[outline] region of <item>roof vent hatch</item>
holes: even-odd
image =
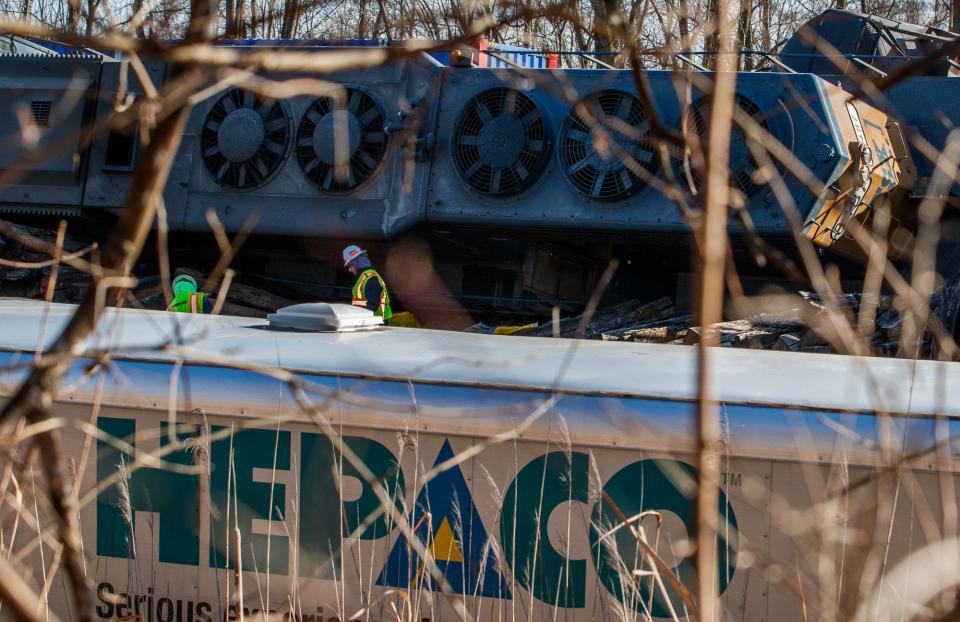
[[[374,315],[370,310],[346,304],[326,303],[319,302],[298,304],[282,308],[275,313],[268,315],[267,319],[271,328],[293,329],[307,331],[330,332],[349,332],[373,329],[383,324],[383,317]]]

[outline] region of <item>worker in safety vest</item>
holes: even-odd
[[[166,310],[184,313],[196,313],[203,314],[212,312],[214,304],[204,293],[198,291],[198,286],[196,281],[191,275],[181,274],[174,279],[172,284],[174,299]]]
[[[345,267],[354,275],[358,277],[352,291],[352,305],[369,309],[376,315],[382,316],[385,322],[393,315],[390,304],[390,299],[384,279],[373,267],[367,255],[367,251],[355,245],[350,245],[344,249],[342,255]]]

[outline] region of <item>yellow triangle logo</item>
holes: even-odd
[[[433,539],[430,550],[431,554],[436,561],[457,562],[463,563],[463,558],[461,550],[455,538],[447,518],[444,517]]]
[[[456,562],[463,563],[463,557],[461,549],[456,540],[452,529],[447,518],[445,516],[436,532],[430,547],[430,551],[432,558],[436,561]],[[411,587],[417,587],[423,577],[424,571],[424,562],[421,560],[418,566],[416,574],[411,581]]]

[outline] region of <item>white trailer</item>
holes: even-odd
[[[323,622],[359,619],[600,620],[686,617],[686,602],[637,540],[648,542],[679,581],[694,588],[689,530],[695,517],[695,348],[495,336],[384,327],[352,333],[278,329],[261,320],[109,309],[61,386],[54,408],[72,471],[78,474],[86,571],[97,592],[96,614],[100,619],[175,622],[252,620],[267,611],[278,619]],[[956,442],[960,370],[957,364],[715,348],[711,351],[714,387],[722,425],[719,555],[712,571],[719,586],[724,620],[907,619],[957,578]],[[73,311],[72,306],[0,300],[0,404],[6,401],[29,370],[38,348],[52,341]],[[22,515],[12,548],[42,591],[55,552],[32,529],[33,504],[17,506],[14,482],[4,476],[3,544],[10,547],[14,512]],[[68,590],[60,571],[45,591],[52,612],[69,621]],[[21,473],[15,487],[30,500],[34,483]]]

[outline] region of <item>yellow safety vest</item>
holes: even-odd
[[[392,315],[389,296],[385,282],[376,270],[368,268],[360,274],[353,288],[351,305],[366,308],[367,304],[365,289],[368,282],[371,278],[376,278],[381,287],[381,294],[378,308],[375,312],[375,315],[379,315],[383,317],[386,322]]]
[[[194,292],[184,295],[178,295],[171,303],[167,310],[170,311],[184,313],[193,313],[204,314],[205,294],[198,292]]]

